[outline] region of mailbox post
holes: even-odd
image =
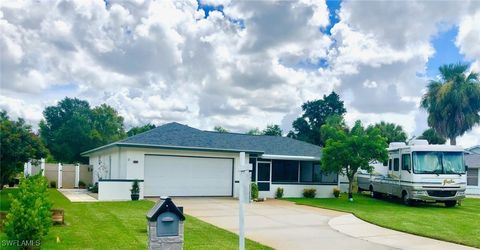
[[[158,249],[179,250],[183,249],[184,227],[184,222],[185,218],[183,214],[183,207],[177,207],[169,197],[160,199],[155,205],[147,214],[147,219],[148,227],[147,225],[148,241],[148,249]]]
[[[239,250],[245,250],[245,242],[244,209],[244,203],[250,203],[250,182],[251,178],[249,174],[252,168],[252,164],[246,164],[245,152],[240,152],[239,180],[239,239]]]

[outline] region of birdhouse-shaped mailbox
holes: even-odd
[[[151,210],[147,213],[148,229],[148,249],[183,249],[183,221],[185,220],[182,207],[177,207],[170,198],[166,197],[159,200]]]

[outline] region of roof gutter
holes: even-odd
[[[182,146],[160,145],[144,144],[132,143],[113,143],[100,147],[81,153],[82,156],[87,156],[94,152],[112,147],[116,146],[121,147],[131,147],[152,148],[169,149],[184,150],[203,151],[226,152],[239,152],[254,153],[261,154],[265,153],[263,151],[253,150],[231,149],[210,148],[200,147],[186,147]]]
[[[264,159],[284,160],[292,160],[309,161],[320,160],[320,157],[306,156],[299,156],[281,155],[276,155],[264,154],[260,157]]]

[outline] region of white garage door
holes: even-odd
[[[232,174],[233,159],[215,158],[185,157],[171,156],[145,155],[144,190],[145,196],[232,196]]]

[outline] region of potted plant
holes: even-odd
[[[283,188],[279,187],[278,187],[276,191],[275,196],[276,199],[280,199],[283,198],[284,190]]]
[[[80,180],[78,184],[78,185],[80,189],[85,189],[86,187],[86,183]]]
[[[140,187],[139,186],[139,182],[137,179],[133,181],[131,192],[131,199],[134,200],[139,200]]]
[[[333,190],[333,194],[335,198],[339,198],[340,194],[340,189],[337,187],[336,186]]]
[[[257,201],[259,192],[258,187],[258,186],[255,182],[251,183],[251,200],[256,201]]]

